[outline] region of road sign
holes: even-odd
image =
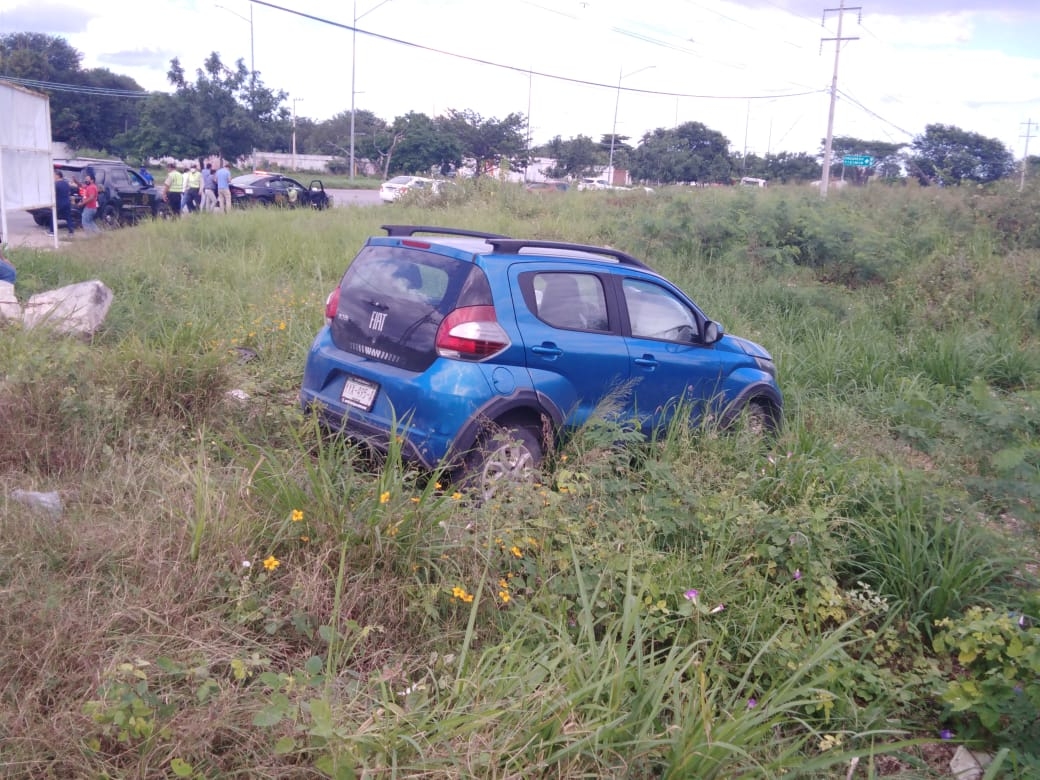
[[[874,162],[874,157],[867,155],[844,155],[842,162],[843,166],[862,167],[868,167],[872,166]]]

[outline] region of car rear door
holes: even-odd
[[[105,170],[105,186],[109,202],[116,210],[116,216],[119,221],[133,222],[140,217],[140,208],[141,194],[137,187],[132,184],[125,168],[113,166]]]
[[[550,263],[524,262],[510,267],[510,282],[518,327],[523,340],[527,366],[536,389],[550,399],[565,416],[568,426],[579,426],[589,419],[602,400],[614,393],[623,399],[629,377],[629,358],[620,330],[617,307],[608,300],[612,294],[604,279],[597,273]]]

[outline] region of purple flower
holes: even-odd
[[[690,601],[696,602],[699,594],[698,590],[690,588],[683,594],[684,598]]]
[[[747,703],[747,707],[748,709],[752,709],[756,707],[757,705],[757,700],[753,697],[748,699]]]
[[[949,729],[944,729],[938,734],[942,740],[951,740],[954,736],[953,732]]]
[[[793,578],[795,581],[799,581],[802,577],[802,573],[801,573],[800,569],[796,569],[794,573],[793,574]]]
[[[725,608],[724,604],[719,604],[713,608],[709,612],[709,614],[715,614],[723,611]]]

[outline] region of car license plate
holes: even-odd
[[[341,397],[342,403],[367,411],[372,409],[379,388],[378,384],[357,377],[349,376],[345,381]]]

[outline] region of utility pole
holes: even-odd
[[[1031,128],[1039,125],[1030,119],[1025,123],[1026,131],[1024,136],[1025,140],[1025,146],[1021,169],[1021,175],[1019,193],[1024,190],[1027,166],[1028,166],[1028,154],[1029,142],[1031,135]]]
[[[858,37],[843,37],[842,32],[844,13],[848,11],[858,11],[858,22],[862,19],[862,6],[846,7],[843,0],[841,0],[839,7],[835,8],[824,9],[821,27],[825,24],[828,13],[838,13],[837,37],[831,38],[821,38],[821,54],[823,43],[830,41],[835,41],[835,51],[833,75],[830,91],[830,99],[828,121],[820,193],[822,197],[826,197],[829,185],[833,138],[833,128],[837,88],[839,57],[842,41],[858,40]]]

